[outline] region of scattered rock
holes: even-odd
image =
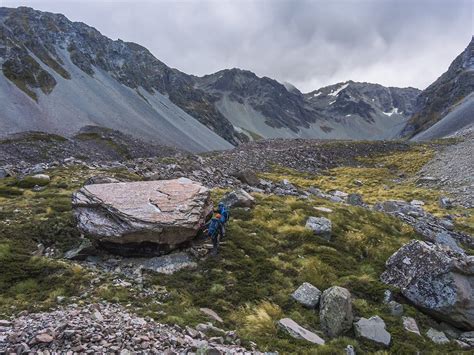
[[[347,345],[345,349],[345,355],[356,355],[356,352],[354,346],[350,345]]]
[[[221,201],[225,205],[229,208],[236,207],[249,207],[249,208],[253,207],[255,203],[255,199],[248,193],[245,190],[241,189],[237,189],[226,194]]]
[[[289,334],[293,337],[297,339],[303,339],[315,344],[322,345],[326,342],[316,334],[302,327],[295,322],[289,318],[285,318],[278,321],[278,326]]]
[[[354,323],[354,330],[357,337],[361,337],[375,342],[382,345],[387,346],[390,344],[391,339],[391,335],[386,331],[385,326],[383,319],[378,316],[374,316],[368,319],[362,318],[358,321]]]
[[[404,329],[408,331],[416,334],[420,336],[421,336],[418,326],[415,319],[411,317],[404,317],[402,318]]]
[[[321,327],[326,334],[331,337],[335,337],[343,333],[351,328],[353,320],[351,293],[347,289],[337,286],[333,286],[322,293],[320,304],[320,317]]]
[[[360,180],[354,180],[353,183],[355,186],[363,186],[363,182]]]
[[[439,202],[440,207],[446,209],[451,209],[453,206],[451,199],[450,199],[446,197],[440,197]]]
[[[107,184],[110,183],[116,183],[121,182],[121,181],[113,177],[100,175],[96,175],[98,176],[93,176],[87,179],[84,185]]]
[[[459,337],[459,340],[467,344],[471,347],[474,347],[474,331],[468,331],[470,332],[466,332],[462,333]]]
[[[86,234],[103,242],[108,242],[116,244],[139,243],[148,242],[160,247],[162,252],[167,252],[175,248],[180,244],[188,241],[195,237],[213,208],[208,189],[201,185],[186,178],[181,178],[173,180],[129,182],[86,185],[73,195],[73,206],[79,229]]]
[[[449,343],[449,340],[444,333],[445,332],[438,331],[432,328],[430,328],[427,332],[426,334],[428,338],[432,341],[437,344],[444,344]]]
[[[241,182],[250,186],[257,186],[260,184],[260,180],[256,174],[253,170],[246,169],[244,170],[235,172],[231,174],[233,176],[240,180]]]
[[[413,200],[409,203],[413,206],[423,206],[426,204],[423,201],[419,200],[415,200],[417,199]]]
[[[332,209],[325,207],[314,207],[314,209],[319,211],[321,212],[328,213],[332,213],[333,211]]]
[[[317,288],[309,283],[304,282],[292,295],[292,298],[306,307],[311,309],[316,308],[319,302],[321,294],[321,291]]]
[[[84,238],[81,243],[78,247],[68,251],[64,254],[64,258],[66,259],[73,260],[85,260],[88,256],[96,254],[95,253],[95,248],[90,240],[86,238]]]
[[[388,303],[387,305],[390,311],[391,315],[396,316],[398,317],[402,315],[404,311],[403,305],[393,300],[389,302]]]
[[[153,272],[165,274],[172,274],[184,268],[192,268],[197,267],[197,264],[187,253],[181,252],[177,253],[173,253],[168,255],[154,257],[147,259],[136,259],[136,264],[145,270],[153,271]]]
[[[220,323],[223,323],[223,321],[221,317],[214,311],[212,309],[206,308],[200,308],[200,311],[208,316],[214,320]]]
[[[447,248],[451,249],[451,250],[460,254],[465,254],[465,251],[458,244],[455,239],[450,236],[449,234],[445,233],[438,233],[435,238],[435,242],[440,245]]]
[[[366,204],[364,204],[362,196],[359,194],[352,193],[347,196],[347,203],[351,205],[358,206],[363,206]]]
[[[306,223],[305,227],[313,231],[315,235],[318,235],[328,240],[332,239],[331,238],[332,228],[332,224],[330,220],[324,217],[309,217]]]
[[[474,262],[473,258],[447,250],[438,245],[432,244],[417,240],[413,240],[402,247],[389,258],[386,263],[386,270],[381,276],[381,280],[385,283],[400,288],[403,295],[415,305],[439,320],[443,320],[462,329],[474,329],[474,292],[473,288],[474,282]]]
[[[49,343],[53,341],[54,339],[55,338],[51,335],[46,333],[42,333],[35,336],[35,340],[40,343]]]
[[[240,341],[236,335],[210,325],[201,325],[195,330],[189,327],[183,328],[177,325],[169,325],[157,323],[152,318],[142,318],[128,311],[122,306],[105,302],[80,306],[73,304],[49,312],[35,313],[18,316],[13,323],[11,327],[1,331],[1,336],[6,335],[7,342],[0,341],[0,353],[13,354],[19,353],[60,354],[78,353],[85,354],[107,353],[122,354],[183,354],[192,352],[203,353],[197,350],[203,348],[213,349],[213,353],[226,354],[243,354],[249,351],[239,345]],[[204,333],[210,333],[209,337]]]

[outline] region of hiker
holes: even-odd
[[[221,221],[222,215],[216,211],[208,223],[206,224],[207,230],[207,235],[211,238],[213,245],[212,255],[217,255],[219,251],[219,235],[222,231],[221,227],[222,223]]]
[[[220,202],[219,201],[218,208],[219,214],[221,215],[220,220],[220,234],[223,239],[225,236],[225,227],[230,217],[229,212],[224,203]]]

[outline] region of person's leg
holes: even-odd
[[[213,245],[213,248],[211,254],[213,255],[217,255],[219,252],[219,242],[218,238],[219,234],[217,231],[211,237]]]

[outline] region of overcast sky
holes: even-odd
[[[474,31],[474,0],[298,0],[188,0],[164,1],[60,0],[52,1],[34,0],[26,1],[0,0],[2,6],[14,7],[24,5],[46,11],[63,13],[70,19],[91,25],[110,38],[136,42],[146,47],[158,58],[170,66],[190,74],[203,75],[227,68],[237,67],[250,70],[261,76],[267,76],[282,82],[290,82],[305,93],[323,86],[347,80],[374,82],[392,86],[412,86],[423,89],[443,73],[452,61],[468,44]]]

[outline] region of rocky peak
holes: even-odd
[[[400,135],[407,137],[411,137],[429,128],[439,121],[469,96],[474,90],[474,41],[472,37],[470,42],[466,48],[451,64],[446,72],[420,94],[416,101],[415,112]]]

